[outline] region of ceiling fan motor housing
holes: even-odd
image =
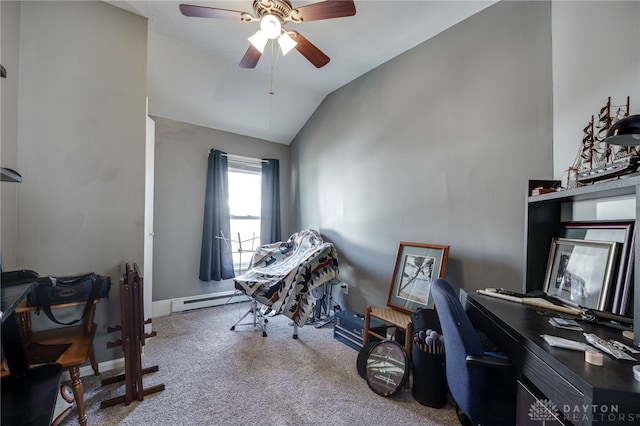
[[[260,19],[266,15],[272,15],[277,17],[281,22],[281,24],[288,20],[296,22],[300,22],[300,19],[295,18],[295,11],[288,0],[254,0],[253,7],[257,18]]]

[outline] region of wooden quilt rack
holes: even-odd
[[[145,324],[151,323],[152,319],[144,320],[143,297],[143,278],[137,265],[127,263],[122,266],[123,272],[120,279],[121,325],[107,329],[108,333],[121,331],[121,338],[113,342],[107,342],[107,348],[122,346],[125,360],[125,373],[102,380],[102,386],[118,382],[125,381],[125,394],[102,402],[99,408],[104,408],[123,403],[128,406],[133,400],[143,401],[144,396],[165,390],[164,384],[157,385],[144,389],[142,382],[143,375],[159,371],[158,365],[142,369],[141,359],[145,338],[155,336],[157,332],[145,333],[144,328]]]

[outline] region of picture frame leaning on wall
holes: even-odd
[[[624,316],[628,316],[631,310],[630,308],[633,303],[631,290],[634,277],[634,224],[634,220],[608,220],[603,221],[584,221],[562,222],[560,238],[606,241],[614,241],[619,242],[617,260],[615,266],[616,274],[613,278],[611,293],[610,308],[612,313]]]
[[[438,278],[444,278],[448,259],[449,245],[443,245],[406,242],[400,242],[391,283],[388,295],[387,306],[392,307],[400,311],[410,314],[419,308],[429,308],[433,306],[433,302],[430,291],[432,282]]]
[[[556,238],[552,241],[547,268],[544,290],[547,295],[571,306],[601,310],[606,310],[612,293],[612,283],[615,272],[614,266],[619,243],[612,241],[600,241],[560,238]]]

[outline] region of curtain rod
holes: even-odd
[[[231,160],[237,161],[238,162],[242,162],[254,164],[259,163],[264,163],[268,164],[270,162],[267,160],[261,159],[230,154],[223,153],[222,156],[224,156]]]

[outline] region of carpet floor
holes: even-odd
[[[143,376],[144,388],[163,383],[166,390],[146,396],[141,401],[100,409],[101,402],[124,394],[123,383],[101,386],[102,379],[123,373],[116,370],[105,372],[98,376],[83,376],[86,412],[89,425],[348,425],[459,425],[450,395],[445,407],[437,409],[422,405],[413,398],[410,386],[390,397],[382,397],[373,392],[357,372],[356,363],[358,352],[333,338],[333,324],[318,329],[308,325],[299,329],[299,340],[292,339],[293,328],[286,317],[279,315],[269,319],[267,337],[247,326],[229,329],[249,308],[248,302],[191,311],[155,319],[152,325],[158,336],[148,339],[144,348],[143,367],[158,366],[160,371]],[[76,404],[60,424],[77,425]]]

